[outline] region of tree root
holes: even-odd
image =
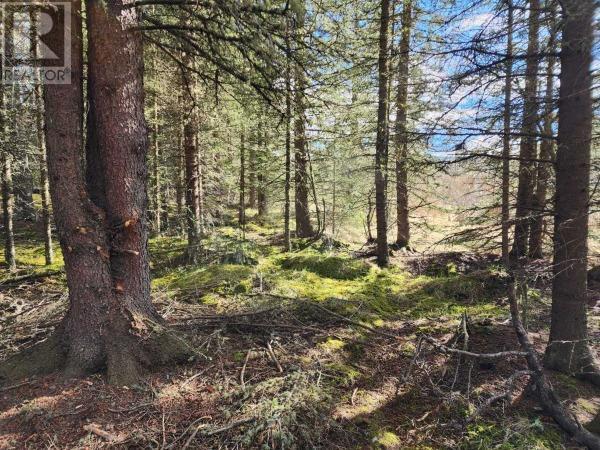
[[[109,383],[119,385],[131,385],[139,382],[144,373],[168,364],[190,361],[197,353],[185,340],[182,336],[164,325],[148,319],[143,319],[144,333],[140,334],[138,330],[134,330],[131,323],[113,324],[113,331],[118,329],[118,333],[109,331],[104,337],[104,343],[95,343],[102,346],[102,363],[87,367],[79,356],[69,353],[68,339],[61,324],[48,338],[0,362],[0,385],[7,385],[29,377],[46,375],[55,372],[61,372],[65,378],[71,378],[85,376],[105,369]]]
[[[513,325],[522,348],[527,354],[526,358],[528,366],[531,371],[531,375],[535,390],[536,390],[541,404],[544,409],[564,430],[572,436],[574,440],[594,450],[600,450],[600,437],[584,428],[573,414],[563,406],[554,389],[544,372],[528,334],[521,321],[519,311],[515,283],[516,282],[512,281],[509,285],[509,295],[510,307]]]

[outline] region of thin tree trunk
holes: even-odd
[[[154,230],[157,235],[160,235],[162,226],[161,221],[162,208],[161,207],[161,190],[160,167],[160,157],[159,134],[159,119],[158,108],[157,93],[155,92],[153,101],[154,125],[152,129],[153,151],[153,176],[154,182],[153,186],[154,208]]]
[[[186,211],[186,221],[188,248],[188,258],[191,262],[195,262],[198,251],[200,235],[200,221],[199,182],[198,177],[199,173],[198,166],[198,153],[196,147],[195,134],[195,121],[191,117],[186,120],[184,126],[184,144],[185,166],[185,189]]]
[[[380,267],[388,266],[389,262],[389,254],[387,238],[386,197],[386,173],[388,142],[388,110],[389,98],[388,94],[389,62],[389,57],[388,53],[390,4],[389,0],[381,0],[381,11],[379,37],[379,50],[378,71],[379,77],[377,130],[375,164],[375,179],[377,238],[377,262]]]
[[[336,230],[337,230],[336,225],[337,195],[337,162],[334,150],[332,165],[332,201],[331,220],[331,224],[332,236],[335,236]]]
[[[291,83],[291,55],[290,32],[290,27],[289,18],[286,21],[286,73],[285,86],[286,90],[285,103],[286,107],[285,128],[285,175],[284,198],[284,247],[287,252],[291,251],[290,206],[291,176],[291,128],[292,112]]]
[[[42,208],[42,219],[44,239],[45,257],[45,265],[52,265],[54,257],[52,243],[50,204],[50,198],[46,148],[44,136],[43,121],[44,108],[43,101],[43,87],[39,68],[36,68],[36,84],[34,88],[35,104],[36,111],[35,115],[36,123],[36,133],[39,156],[40,184],[40,188]],[[30,17],[32,42],[36,42],[37,36],[37,24],[36,15],[32,10]],[[33,60],[37,60],[38,56],[37,45],[33,44],[32,47]]]
[[[245,127],[242,127],[241,135],[240,140],[240,168],[239,191],[238,224],[239,222],[240,228],[244,226],[246,221],[245,218],[245,164]]]
[[[257,208],[257,158],[255,144],[254,139],[250,139],[249,158],[249,172],[248,176],[249,200],[248,206],[251,208]],[[251,133],[251,137],[256,135],[256,133]]]
[[[14,211],[14,200],[12,170],[12,156],[7,147],[9,142],[8,137],[9,132],[6,103],[6,99],[4,86],[0,87],[2,91],[0,98],[0,112],[2,115],[2,132],[3,134],[1,154],[2,176],[2,205],[4,233],[4,250],[5,262],[10,272],[16,271],[16,258],[13,221]]]
[[[526,68],[523,112],[522,135],[520,147],[519,178],[515,219],[515,232],[512,253],[516,261],[529,255],[527,251],[531,216],[531,212],[535,181],[535,161],[537,154],[537,145],[536,140],[538,116],[537,88],[538,82],[539,56],[540,0],[530,0],[529,5],[527,63]]]
[[[264,221],[268,213],[268,202],[266,188],[266,184],[267,182],[265,174],[266,170],[266,161],[268,148],[267,147],[267,135],[264,128],[266,124],[261,124],[261,130],[258,131],[258,154],[261,156],[258,158],[259,168],[257,175],[257,191],[258,213],[258,217],[259,221]]]
[[[514,11],[512,0],[507,0],[508,11],[507,28],[507,40],[506,51],[507,57],[505,67],[506,75],[504,87],[503,133],[502,166],[501,219],[501,235],[502,257],[504,265],[508,268],[510,265],[509,235],[510,223],[510,161],[511,139],[511,105],[512,101],[513,43]]]
[[[589,194],[592,118],[591,68],[593,39],[593,19],[595,15],[595,0],[563,0],[563,38],[560,59],[561,63],[558,138],[556,168],[556,179],[553,281],[550,339],[545,356],[546,367],[588,378],[600,385],[600,375],[590,350],[587,326],[587,277]]]
[[[199,131],[197,128],[195,136],[195,147],[198,153],[197,158],[197,166],[198,200],[198,211],[197,216],[199,235],[200,239],[204,235],[205,231],[205,227],[204,216],[205,213],[204,208],[205,201],[204,196],[204,161],[202,148],[200,144],[199,135]]]
[[[185,179],[185,160],[184,137],[184,128],[183,121],[182,119],[178,135],[178,159],[176,189],[177,215],[181,232],[184,228],[183,224],[181,223],[184,209],[186,188]]]
[[[306,108],[305,103],[306,75],[301,63],[296,63],[294,67],[295,84],[294,99],[295,112],[294,117],[294,161],[295,171],[294,175],[295,193],[295,214],[296,236],[302,238],[310,237],[315,234],[310,217],[309,188],[309,165],[308,148],[306,134]],[[301,31],[304,25],[304,11],[298,15],[294,28],[296,40],[301,40]],[[303,61],[302,55],[302,51],[298,50],[297,60]],[[296,44],[300,48],[301,44]]]
[[[533,200],[532,210],[535,215],[532,219],[529,242],[529,257],[535,259],[539,259],[543,257],[543,243],[544,215],[546,207],[546,200],[549,180],[551,175],[551,163],[545,162],[552,160],[554,151],[554,141],[552,137],[553,133],[553,111],[554,103],[553,99],[554,83],[554,66],[555,56],[549,56],[547,66],[545,104],[542,129],[545,136],[541,141],[540,150],[540,156],[537,165],[536,188],[535,194]],[[556,36],[554,12],[552,10],[549,25],[550,30],[548,44],[548,53],[553,54],[556,50],[555,40]]]
[[[400,59],[398,69],[398,89],[396,101],[397,114],[395,126],[396,167],[397,221],[397,234],[396,245],[401,248],[409,246],[410,236],[408,191],[408,171],[407,167],[408,151],[407,117],[410,51],[410,43],[413,18],[412,17],[412,0],[405,0],[403,4],[401,40],[399,46]]]

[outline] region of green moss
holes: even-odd
[[[350,386],[354,384],[356,380],[360,377],[361,373],[353,367],[345,364],[339,363],[331,363],[326,365],[326,367],[331,374],[333,375],[335,383],[344,386]]]
[[[297,271],[305,270],[316,274],[324,278],[330,278],[338,280],[354,280],[366,275],[369,270],[369,266],[360,260],[352,259],[346,256],[332,255],[324,255],[317,253],[310,253],[306,252],[302,254],[293,255],[288,255],[282,258],[280,263],[282,268]]]
[[[554,429],[544,426],[538,418],[530,422],[524,419],[506,426],[496,423],[476,423],[468,426],[467,431],[466,439],[459,448],[472,450],[473,449],[482,450],[491,448],[495,448],[505,450],[518,450],[522,449],[541,450],[551,450],[563,448],[561,444],[561,438],[558,432]]]
[[[210,293],[231,294],[236,292],[245,291],[251,286],[251,277],[253,273],[253,269],[249,266],[229,264],[213,265],[206,267],[181,267],[168,272],[162,276],[153,280],[153,287],[186,293],[202,295],[206,293]]]
[[[390,431],[381,430],[373,439],[373,443],[379,448],[388,449],[395,449],[399,448],[401,443],[400,439],[398,435]]]
[[[345,345],[344,341],[337,339],[329,337],[326,341],[319,344],[319,348],[320,347],[325,350],[332,351],[339,350],[343,349]]]

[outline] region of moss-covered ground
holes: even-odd
[[[185,239],[178,236],[153,237],[150,242],[155,303],[169,323],[184,332],[200,356],[181,367],[154,368],[143,385],[131,388],[108,386],[101,374],[82,380],[63,380],[57,375],[27,381],[21,386],[0,387],[0,448],[103,448],[111,445],[133,448],[362,448],[560,449],[573,445],[557,426],[539,411],[522,378],[512,402],[501,401],[479,412],[486,400],[502,391],[509,376],[525,366],[518,359],[497,361],[492,365],[444,356],[425,346],[417,353],[418,337],[424,333],[451,345],[464,345],[458,334],[462,316],[468,316],[470,350],[484,352],[517,348],[504,298],[503,275],[497,264],[487,263],[472,270],[462,270],[459,264],[444,262],[442,270],[413,270],[415,258],[424,267],[436,258],[417,254],[394,256],[390,268],[381,269],[344,246],[335,248],[321,243],[296,242],[295,251],[284,253],[275,227],[250,223],[243,232],[232,226],[216,228],[202,242],[197,266],[184,264]],[[64,275],[14,285],[6,284],[0,302],[0,358],[47,336],[66,308]],[[46,268],[37,230],[22,226],[17,236],[18,275],[61,269],[60,250],[55,265]],[[555,381],[583,422],[591,419],[600,406],[600,391],[570,378],[557,376]],[[548,301],[545,286],[537,286],[532,301],[532,337],[543,350]],[[1,270],[0,285],[16,276]],[[90,423],[107,434],[91,432]]]

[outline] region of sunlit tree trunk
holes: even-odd
[[[502,257],[504,265],[508,268],[510,266],[509,241],[510,217],[510,164],[511,142],[511,114],[512,92],[513,54],[513,42],[514,10],[512,0],[507,0],[508,13],[507,24],[507,40],[506,51],[507,57],[506,62],[504,90],[503,123],[502,175],[501,212],[501,235]]]
[[[535,160],[537,156],[537,144],[536,137],[537,133],[538,111],[537,91],[539,63],[539,38],[540,16],[540,0],[529,0],[528,38],[527,61],[525,76],[525,82],[522,129],[522,135],[519,156],[519,178],[516,208],[514,241],[512,251],[515,261],[527,256],[528,242],[535,181]]]
[[[559,106],[558,143],[556,165],[556,182],[552,305],[550,338],[545,357],[546,367],[585,377],[600,385],[600,373],[591,353],[587,325],[587,276],[589,195],[592,119],[592,79],[590,71],[592,62],[593,28],[596,2],[592,0],[564,0],[562,4],[564,21],[562,47],[560,57],[561,64]]]
[[[410,237],[408,179],[408,143],[407,120],[410,52],[410,44],[412,25],[412,0],[404,0],[401,27],[401,38],[399,46],[398,87],[396,102],[395,143],[396,177],[396,186],[397,234],[396,245],[401,248],[409,246]]]
[[[536,189],[533,199],[532,209],[534,216],[532,220],[529,241],[529,257],[535,259],[543,258],[543,233],[544,229],[547,191],[552,169],[552,165],[549,161],[553,159],[554,150],[553,127],[554,122],[553,118],[554,102],[553,91],[554,93],[554,64],[555,58],[552,54],[556,51],[555,37],[556,39],[556,25],[554,17],[554,11],[551,11],[552,16],[549,22],[548,52],[552,55],[548,57],[546,82],[545,103],[542,128],[544,136],[541,142],[539,160],[537,164]]]
[[[9,140],[8,138],[9,130],[6,103],[5,86],[0,86],[1,91],[0,98],[0,114],[2,114],[2,148],[0,152],[0,161],[2,172],[2,180],[1,184],[2,200],[3,225],[4,229],[4,252],[5,262],[8,268],[11,272],[16,270],[16,261],[13,220],[14,212],[14,200],[12,170],[12,155],[7,147]]]
[[[382,267],[389,265],[389,254],[387,236],[386,173],[388,146],[388,115],[389,95],[388,91],[389,65],[389,26],[390,4],[389,0],[381,0],[381,7],[380,25],[379,34],[379,49],[378,72],[379,77],[378,100],[377,130],[375,164],[375,182],[377,237],[377,264]]]

